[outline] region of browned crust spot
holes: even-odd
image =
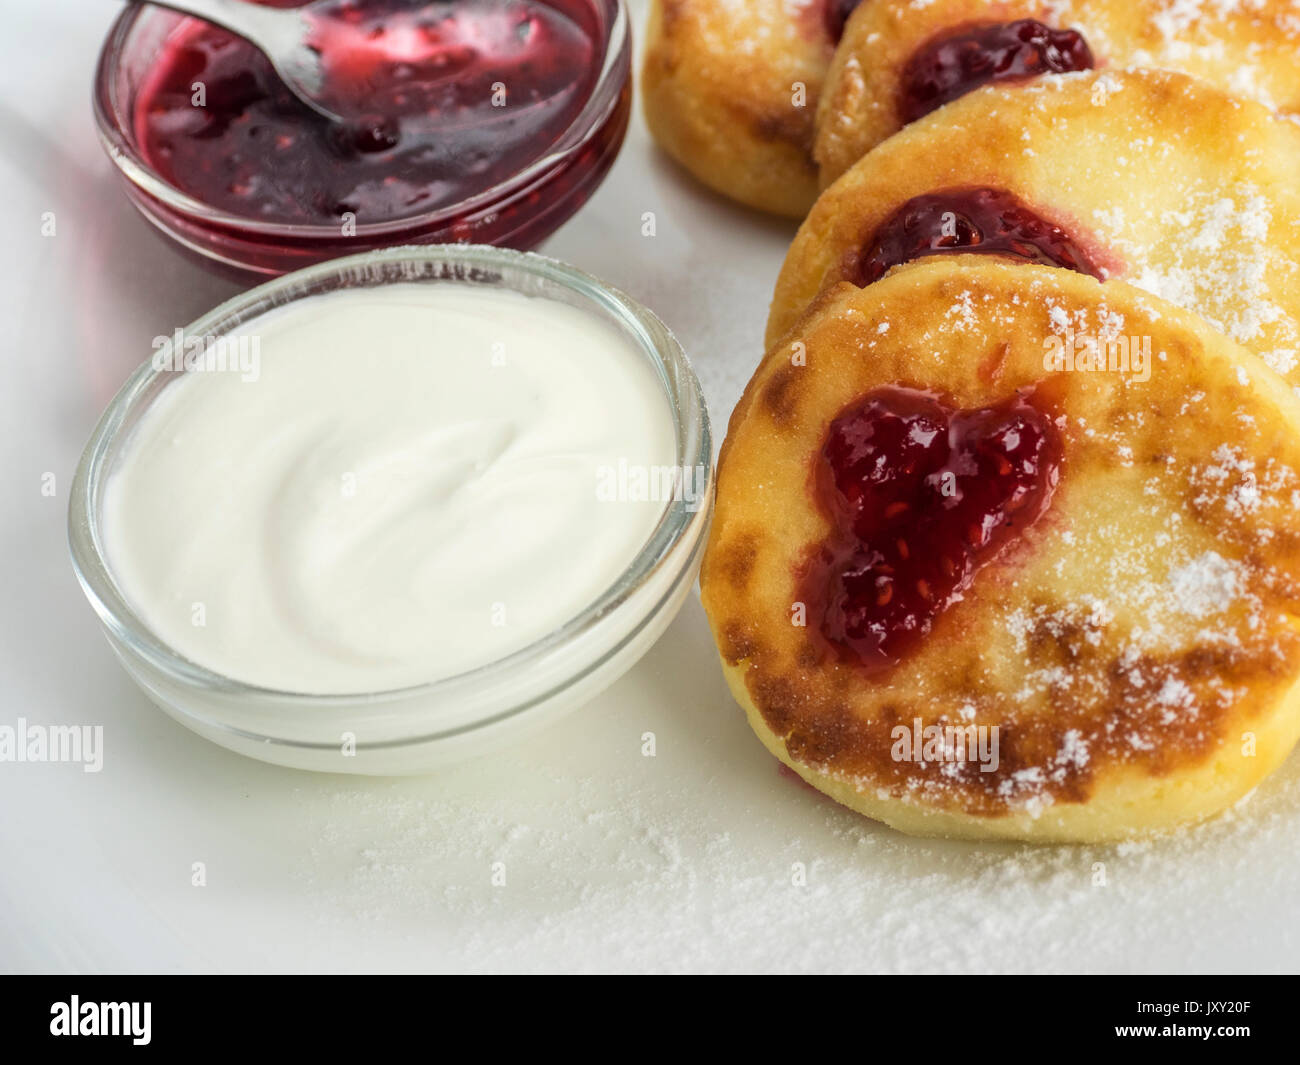
[[[817,167],[811,156],[814,134],[814,127],[810,107],[796,108],[792,105],[789,110],[762,109],[754,111],[751,117],[751,124],[754,134],[764,140],[789,144],[807,156],[808,172],[816,174]]]
[[[1200,644],[1168,659],[1147,655],[1097,671],[1107,678],[1108,689],[1100,699],[1081,697],[1065,688],[1053,689],[1051,714],[1021,716],[1013,706],[980,708],[979,724],[1000,726],[998,771],[984,774],[976,762],[946,763],[941,780],[938,766],[893,759],[893,729],[919,718],[926,724],[964,725],[961,721],[934,715],[932,702],[901,699],[881,704],[873,721],[854,714],[843,692],[852,686],[851,667],[825,663],[807,636],[796,652],[797,669],[772,668],[782,658],[776,649],[745,637],[743,655],[727,655],[730,661],[747,660],[746,687],[769,729],[782,738],[791,757],[801,763],[887,790],[896,796],[931,793],[932,798],[979,816],[1003,816],[1014,801],[1028,795],[1055,803],[1084,803],[1095,794],[1098,775],[1117,763],[1137,766],[1152,777],[1168,776],[1203,763],[1254,718],[1250,705],[1232,698],[1198,700],[1197,715],[1167,715],[1152,694],[1166,678],[1175,678],[1193,688],[1210,681],[1221,690],[1256,691],[1271,684],[1286,684],[1294,673],[1300,642],[1294,639],[1274,657],[1259,657],[1233,647]],[[1084,626],[1038,623],[1028,632],[1026,673],[1061,665],[1100,666]],[[1069,732],[1090,752],[1084,764],[1059,759]],[[726,627],[733,652],[739,648],[735,624]],[[1033,788],[1020,789],[1015,782],[1024,773]]]
[[[728,663],[734,665],[742,661],[756,657],[760,654],[760,643],[755,639],[753,626],[741,621],[733,621],[726,624],[721,631],[719,641],[721,654]]]
[[[746,591],[757,557],[758,539],[753,533],[742,533],[733,537],[725,544],[720,547],[715,563],[729,586],[738,593]]]
[[[777,425],[785,426],[791,423],[797,410],[801,390],[798,383],[804,375],[804,369],[788,363],[775,370],[762,392],[762,404]]]

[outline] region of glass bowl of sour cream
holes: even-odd
[[[240,295],[161,342],[108,406],[85,449],[70,496],[69,533],[74,568],[123,667],[166,713],[221,746],[277,764],[334,772],[414,773],[490,751],[583,704],[634,664],[670,623],[695,581],[713,503],[712,442],[700,385],[675,338],[649,310],[576,268],[535,255],[486,246],[392,248],[310,267]]]

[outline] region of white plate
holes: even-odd
[[[181,260],[130,209],[95,141],[89,112],[89,73],[115,6],[94,0],[27,6],[0,40],[0,200],[6,217],[0,266],[5,384],[0,390],[0,588],[0,723],[102,724],[105,768],[91,775],[72,765],[0,764],[0,969],[45,971],[578,969],[585,970],[1294,971],[1300,886],[1300,759],[1295,758],[1236,814],[1170,841],[1129,848],[1047,849],[913,841],[855,817],[780,775],[727,695],[698,601],[690,603],[654,651],[595,704],[506,756],[416,780],[371,780],[309,775],[252,762],[205,743],[154,709],[117,666],[73,578],[65,543],[66,489],[82,445],[104,404],[158,336],[186,323],[236,290]],[[746,213],[695,187],[652,149],[639,114],[614,172],[589,205],[542,249],[605,278],[657,310],[678,334],[705,384],[719,435],[757,357],[770,289],[793,227]],[[56,236],[40,235],[45,211],[55,211]],[[205,863],[206,887],[192,886],[194,862]],[[41,495],[43,474],[55,474],[56,497]],[[641,236],[645,213],[654,212],[657,236]],[[642,756],[645,733],[655,736],[656,756]],[[639,35],[646,4],[632,0]]]

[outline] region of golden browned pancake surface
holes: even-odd
[[[811,155],[817,100],[833,46],[823,22],[823,0],[654,0],[647,30],[647,47],[642,78],[645,116],[655,140],[700,181],[732,199],[764,211],[802,219],[817,196],[818,181]]]
[[[1296,386],[1300,379],[1300,127],[1263,107],[1175,73],[1134,71],[1059,76],[1016,88],[985,88],[953,102],[881,143],[824,192],[795,237],[777,282],[767,332],[769,346],[789,328],[820,291],[851,275],[852,263],[883,222],[913,197],[946,189],[985,186],[1007,191],[1091,249],[1112,278],[1121,278],[1197,313],[1228,336],[1257,353]]]
[[[1233,93],[1254,97],[1283,113],[1300,111],[1300,5],[1293,0],[1251,0],[1221,3],[1204,0],[938,0],[873,0],[860,4],[848,24],[826,80],[819,107],[815,151],[823,187],[829,184],[875,145],[903,126],[898,104],[902,70],[917,50],[940,36],[978,24],[1034,19],[1054,29],[1076,29],[1084,35],[1098,69],[1159,68],[1189,73]]]
[[[928,259],[899,268],[865,290],[844,283],[825,293],[763,361],[732,418],[720,461],[717,507],[701,579],[702,595],[731,687],[764,744],[807,781],[858,811],[913,833],[1043,840],[1103,840],[1159,831],[1210,815],[1241,799],[1287,756],[1300,729],[1300,400],[1263,362],[1182,310],[1119,281],[1103,284],[1074,272],[971,256]],[[939,615],[931,632],[891,670],[870,673],[827,651],[811,614],[798,623],[803,567],[831,525],[810,489],[830,422],[851,403],[885,385],[940,393],[959,410],[993,405],[1032,387],[1047,390],[1063,445],[1060,481],[1047,512],[978,573],[962,599]],[[999,728],[1000,760],[991,773],[974,763],[898,760],[895,730],[918,721],[926,726]],[[1054,340],[1073,335],[1149,341],[1149,373],[1046,368]]]

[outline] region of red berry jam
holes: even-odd
[[[990,82],[1031,78],[1043,74],[1088,70],[1095,66],[1091,50],[1082,35],[1076,30],[1054,30],[1031,18],[1009,22],[981,24],[945,33],[919,48],[903,67],[898,109],[903,123],[912,122],[948,102]]]
[[[1034,404],[1034,394],[1019,394],[995,406],[957,411],[929,392],[885,386],[857,400],[832,421],[812,478],[820,507],[833,523],[833,532],[814,552],[802,581],[810,626],[842,657],[874,672],[897,665],[949,606],[960,600],[979,570],[996,558],[1047,510],[1058,482],[1063,448],[1053,419]]]
[[[824,13],[824,21],[826,29],[832,40],[838,42],[842,37],[848,19],[861,2],[861,0],[824,0],[825,4]]]
[[[858,258],[850,279],[862,287],[877,281],[894,265],[937,254],[972,253],[1000,255],[1023,261],[1061,267],[1102,279],[1106,276],[1084,248],[1060,227],[1044,219],[1008,191],[990,188],[964,188],[922,195],[907,201],[879,227]]]
[[[398,220],[457,203],[489,189],[540,159],[577,117],[591,93],[602,63],[589,4],[580,0],[421,0],[379,19],[365,14],[364,5],[343,1],[316,22],[315,46],[321,51],[327,98],[346,121],[329,121],[294,97],[255,47],[220,29],[195,21],[170,38],[139,94],[136,111],[137,139],[147,160],[167,182],[208,206],[249,219],[279,223],[334,224],[350,215],[358,225]]]

